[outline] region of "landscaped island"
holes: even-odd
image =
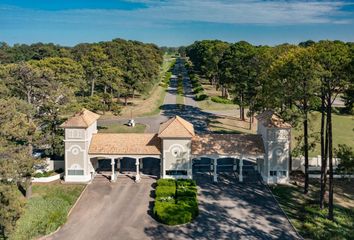
[[[161,179],[157,181],[155,204],[153,211],[154,215],[159,222],[169,225],[175,225],[187,223],[192,221],[198,214],[197,189],[195,181],[187,179],[181,179],[177,180],[169,179]]]

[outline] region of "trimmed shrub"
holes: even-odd
[[[233,104],[233,101],[228,99],[217,96],[213,96],[212,98],[211,96],[211,99],[213,102],[225,104]]]
[[[194,197],[195,199],[196,195],[196,188],[194,187],[180,186],[179,188],[178,186],[176,193],[177,197]]]
[[[160,179],[157,183],[155,204],[153,212],[157,220],[165,224],[170,225],[174,225],[187,223],[191,221],[197,216],[199,212],[196,194],[197,193],[196,182],[192,180],[188,179],[181,179],[177,180],[167,179]]]
[[[176,225],[190,222],[192,219],[192,214],[189,210],[188,205],[183,204],[179,205],[173,203],[165,202],[155,201],[155,205],[153,210],[154,214],[159,221],[165,224],[170,225]]]
[[[183,186],[187,186],[187,187],[191,186],[195,187],[197,186],[195,181],[190,179],[178,179],[177,182],[177,187]]]
[[[176,186],[176,181],[173,179],[159,179],[157,182],[157,186]]]
[[[156,189],[156,196],[157,198],[164,197],[175,196],[176,192],[176,187],[174,186],[158,186]]]
[[[204,90],[202,86],[198,86],[193,89],[193,93],[196,94],[203,92]]]
[[[197,95],[194,97],[195,101],[202,101],[208,99],[208,95],[207,95],[203,93],[198,95]]]
[[[178,197],[177,199],[177,203],[178,205],[182,205],[192,214],[192,218],[195,218],[199,213],[198,205],[196,197]]]

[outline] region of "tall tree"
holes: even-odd
[[[350,75],[348,72],[350,68],[350,62],[351,62],[349,49],[348,45],[338,41],[321,41],[315,45],[316,57],[322,68],[321,75],[321,80],[326,100],[326,112],[328,147],[329,176],[329,184],[328,217],[330,220],[334,220],[333,198],[334,190],[333,167],[333,145],[332,122],[332,106],[333,102],[339,93],[343,91],[348,85],[348,79]]]

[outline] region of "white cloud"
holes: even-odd
[[[162,20],[187,21],[195,21],[221,23],[238,24],[294,24],[319,23],[341,23],[349,21],[336,21],[335,16],[343,16],[342,8],[346,3],[339,1],[272,1],[250,0],[233,1],[231,0],[222,1],[214,0],[168,0],[162,1],[140,0],[131,0],[134,2],[141,2],[146,4],[148,8],[142,9],[137,9],[131,13],[140,14],[152,19]]]

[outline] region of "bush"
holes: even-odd
[[[176,187],[174,186],[158,186],[156,189],[156,197],[164,197],[175,196],[176,192]]]
[[[204,90],[202,86],[198,86],[193,89],[193,93],[196,94],[203,92]]]
[[[190,213],[191,211],[192,217],[193,218],[195,218],[199,213],[198,205],[196,197],[178,197],[177,200],[177,204],[179,205],[183,205],[186,210],[187,208]]]
[[[180,188],[179,186],[176,192],[177,197],[194,197],[195,199],[196,195],[196,189],[192,187],[181,186]]]
[[[157,186],[176,186],[176,181],[173,179],[159,179],[157,182]]]
[[[228,99],[217,96],[213,96],[212,98],[211,96],[211,99],[213,102],[225,104],[233,104],[233,101]]]
[[[170,179],[161,179],[157,181],[155,205],[153,211],[155,216],[157,220],[165,224],[170,225],[175,225],[180,224],[187,223],[191,221],[197,216],[199,212],[196,194],[197,193],[196,182],[192,180],[184,179],[180,179],[177,181]]]
[[[155,204],[153,212],[157,219],[158,220],[163,223],[169,225],[176,225],[190,222],[192,219],[192,214],[186,206],[187,205],[182,204],[180,205],[168,202],[165,202],[155,201]]]
[[[191,186],[195,187],[197,186],[195,181],[190,179],[178,179],[177,182],[177,187],[184,186],[190,187]]]
[[[43,172],[38,172],[34,174],[34,177],[37,178],[48,177],[53,175],[54,171],[47,171],[49,172],[45,172],[41,173]]]
[[[197,95],[194,97],[195,101],[202,101],[208,99],[208,95],[207,95],[203,93],[198,95]]]

